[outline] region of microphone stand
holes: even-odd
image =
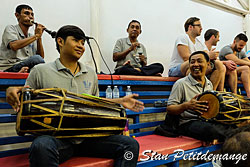
[[[86,40],[88,44],[91,51],[92,58],[96,69],[96,73],[97,73],[97,69],[96,62],[94,58],[92,49],[90,44],[89,39],[93,39],[95,42],[98,48],[100,55],[102,59],[110,74],[111,78],[111,86],[115,85],[113,83],[113,76],[110,69],[107,64],[104,58],[103,57],[102,53],[98,44],[98,43],[95,38],[86,36],[87,37]]]
[[[96,74],[98,73],[97,67],[95,59],[93,55],[93,51],[89,41],[89,38],[86,39],[86,40],[90,49],[92,58],[95,66]]]

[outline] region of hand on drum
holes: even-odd
[[[6,101],[11,105],[15,112],[18,112],[20,108],[20,102],[19,98],[20,96],[20,92],[21,92],[23,88],[27,88],[30,86],[27,86],[23,87],[9,87],[6,91]]]
[[[198,96],[198,95],[196,96],[190,100],[191,101],[186,102],[186,109],[187,109],[198,112],[201,114],[203,114],[203,112],[207,112],[208,108],[209,108],[208,105],[208,101],[198,101],[196,100]]]
[[[134,97],[138,97],[140,95],[136,94],[132,94],[132,95],[125,96],[122,98],[120,99],[122,99],[121,103],[123,106],[124,107],[128,109],[132,110],[136,112],[143,111],[144,107],[144,103],[135,99],[134,98]]]

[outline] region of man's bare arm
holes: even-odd
[[[36,35],[20,40],[13,41],[9,43],[10,50],[11,48],[13,51],[17,51],[17,50],[22,48],[30,44],[39,38],[37,37],[39,36]]]
[[[240,59],[236,56],[233,54],[229,54],[225,56],[226,59],[234,61],[237,65],[246,65],[250,66],[250,61],[245,61],[247,60]]]
[[[179,54],[185,62],[186,61],[189,59],[190,53],[188,46],[184,45],[178,45],[177,48]]]
[[[201,114],[203,113],[201,112],[206,112],[208,108],[208,102],[206,101],[198,101],[195,99],[199,96],[198,95],[196,96],[189,101],[187,102],[185,102],[181,104],[171,105],[167,106],[167,110],[169,113],[170,114],[174,115],[178,115],[182,113],[187,110],[192,110],[197,112]]]

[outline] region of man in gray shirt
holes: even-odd
[[[54,62],[46,64],[40,64],[33,68],[25,84],[28,85],[35,89],[44,88],[51,88],[53,87],[64,88],[75,93],[81,94],[84,93],[99,96],[97,76],[91,68],[82,63],[78,62],[85,50],[84,44],[86,38],[84,33],[79,27],[68,25],[59,29],[56,36],[56,41],[57,49],[61,57]],[[79,139],[77,143],[72,140],[62,139],[58,139],[52,136],[47,136],[43,135],[36,138],[33,142],[30,149],[30,167],[42,167],[57,166],[71,157],[76,154],[83,156],[105,157],[114,159],[114,167],[135,167],[137,163],[139,152],[139,146],[136,140],[128,136],[118,135],[103,137]],[[137,112],[143,110],[143,103],[133,98],[139,95],[133,94],[117,99],[106,99],[120,104],[127,108]],[[23,88],[21,87],[9,87],[6,93],[7,100],[15,110],[18,110],[20,104],[17,92]],[[133,158],[128,161],[124,155],[127,151],[131,152],[133,154]]]
[[[139,43],[137,39],[138,37],[141,33],[141,26],[140,22],[136,20],[132,20],[129,24],[127,30],[129,37],[127,38],[122,38],[118,40],[117,41],[113,51],[113,61],[118,63],[117,64],[115,70],[115,75],[131,75],[148,76],[159,75],[164,72],[163,71],[164,69],[161,63],[154,63],[150,65],[147,66],[147,57],[146,50],[143,44]]]
[[[167,115],[171,117],[178,117],[178,122],[173,122],[175,127],[178,134],[195,138],[200,140],[207,141],[212,141],[216,139],[223,141],[225,140],[226,136],[225,132],[232,127],[230,126],[224,125],[217,123],[207,122],[200,119],[200,115],[208,110],[208,101],[197,101],[197,96],[205,91],[209,90],[213,90],[213,86],[211,82],[205,77],[206,70],[209,63],[209,58],[208,54],[203,51],[196,51],[190,55],[189,60],[189,68],[191,73],[187,76],[175,82],[168,100],[167,112],[168,111]]]
[[[220,51],[219,58],[223,61],[230,60],[234,61],[237,65],[236,69],[237,71],[237,75],[240,76],[242,82],[247,95],[247,97],[249,97],[250,99],[250,61],[242,50],[245,46],[248,40],[247,36],[245,34],[241,33],[234,38],[233,44],[223,47]]]
[[[26,5],[17,6],[15,15],[18,21],[18,25],[8,25],[5,29],[2,38],[2,43],[0,47],[0,70],[4,70],[6,72],[27,72],[35,65],[40,63],[44,63],[44,52],[41,37],[45,28],[42,24],[37,24],[35,30],[35,35],[28,33],[29,28],[33,25],[32,21],[34,21],[34,15],[33,10],[30,6]]]

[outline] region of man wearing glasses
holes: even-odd
[[[188,59],[191,54],[196,51],[207,51],[209,55],[210,60],[216,60],[218,56],[218,52],[214,51],[215,50],[208,51],[204,44],[196,37],[201,36],[202,26],[199,18],[195,17],[191,17],[185,22],[184,26],[186,34],[181,35],[176,39],[174,49],[169,67],[169,71],[168,75],[171,77],[183,77],[190,73]],[[211,67],[208,67],[208,69],[206,75],[210,75],[210,79],[213,85],[214,89],[215,90],[216,90],[223,77],[225,77],[225,68],[223,67],[223,63],[219,61],[216,61],[215,65],[216,69],[215,68],[211,70]],[[222,91],[224,90],[219,90]]]

